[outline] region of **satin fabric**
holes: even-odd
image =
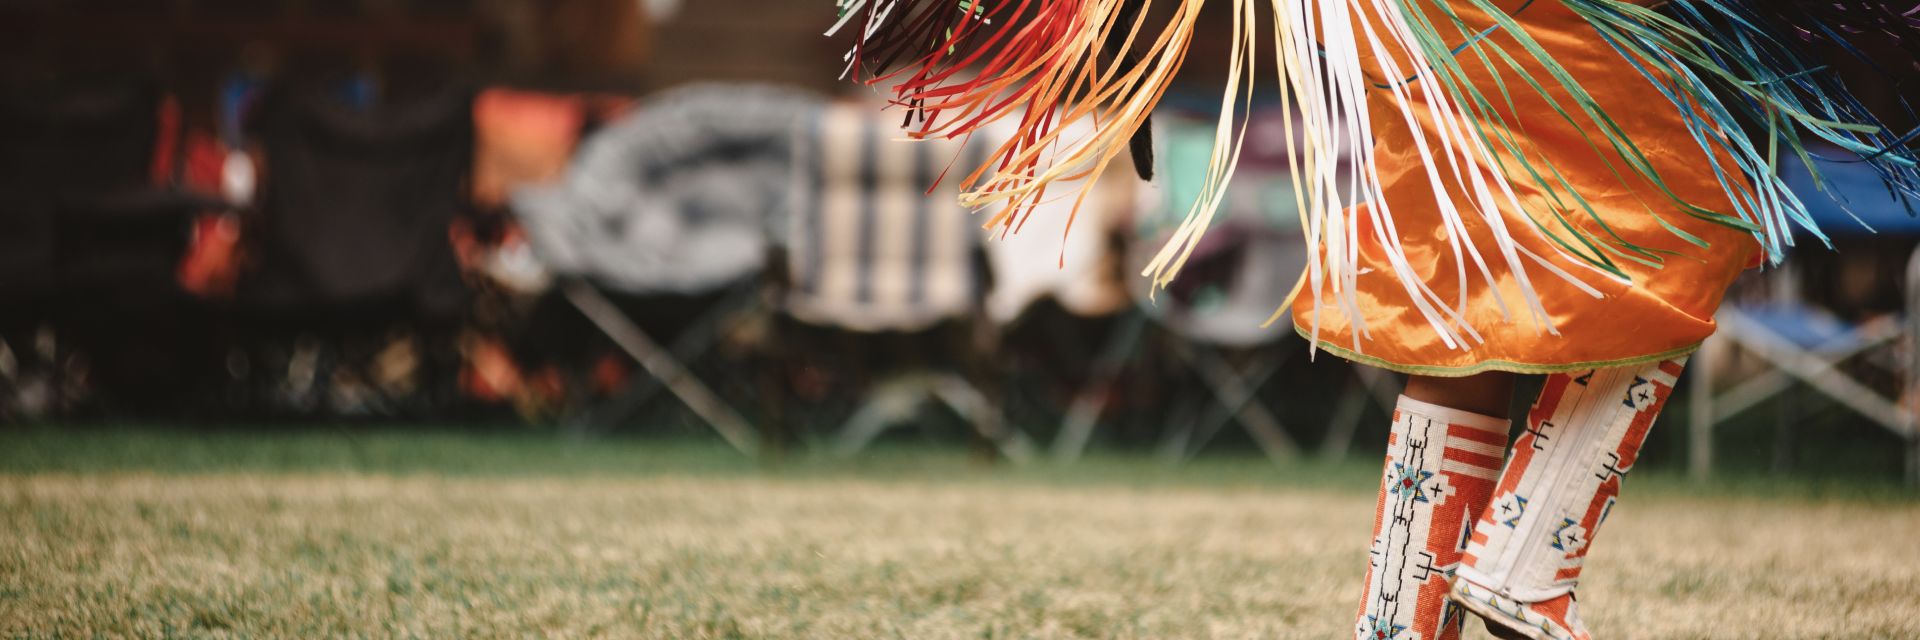
[[[1366,210],[1353,211],[1362,226],[1357,297],[1365,331],[1358,334],[1329,289],[1315,306],[1311,289],[1304,286],[1291,311],[1297,331],[1311,336],[1317,319],[1319,347],[1357,362],[1420,375],[1462,376],[1489,370],[1547,373],[1647,362],[1689,352],[1716,329],[1712,317],[1728,285],[1746,268],[1755,265],[1760,247],[1750,232],[1688,216],[1652,183],[1634,177],[1599,133],[1589,142],[1497,56],[1488,55],[1515,106],[1506,110],[1493,71],[1470,50],[1456,58],[1477,88],[1500,107],[1514,134],[1535,158],[1549,158],[1572,186],[1588,200],[1614,234],[1633,244],[1668,253],[1662,265],[1650,266],[1614,257],[1631,281],[1618,281],[1566,256],[1531,220],[1554,227],[1553,209],[1590,234],[1607,238],[1608,232],[1582,209],[1557,204],[1519,170],[1511,181],[1523,210],[1503,210],[1506,226],[1514,239],[1602,293],[1598,299],[1529,261],[1528,274],[1553,326],[1536,323],[1526,310],[1519,283],[1498,258],[1489,228],[1460,193],[1446,193],[1465,212],[1467,240],[1482,248],[1498,284],[1492,288],[1471,263],[1466,264],[1464,320],[1480,338],[1450,347],[1414,306],[1373,237]],[[1605,43],[1586,21],[1553,0],[1498,0],[1500,4],[1586,89],[1647,157],[1670,190],[1689,203],[1717,212],[1732,213],[1731,200],[1715,176],[1713,164],[1685,127],[1682,114],[1632,65]],[[1451,175],[1452,165],[1420,154],[1394,93],[1373,91],[1369,105],[1384,196],[1415,274],[1444,299],[1457,302],[1461,290],[1460,269],[1424,166],[1439,161],[1443,175]],[[1486,40],[1524,61],[1529,71],[1582,126],[1589,125],[1566,94],[1510,34],[1497,31]],[[1413,111],[1429,142],[1443,135],[1426,110],[1425,79],[1413,86]],[[1450,3],[1473,33],[1495,24],[1467,2]],[[1661,226],[1655,215],[1710,244],[1696,247]],[[1450,17],[1428,7],[1428,19],[1450,34]],[[1378,61],[1363,57],[1362,64],[1381,83]],[[1495,298],[1496,289],[1511,312],[1504,315]],[[1489,119],[1481,124],[1490,131],[1499,125]]]

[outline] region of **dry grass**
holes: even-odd
[[[1364,557],[1370,498],[1349,488],[1185,486],[942,481],[751,474],[491,477],[346,473],[70,473],[54,471],[0,477],[0,636],[454,637],[864,638],[1332,638],[1345,630]],[[1920,505],[1907,501],[1839,502],[1689,496],[1655,491],[1617,511],[1595,554],[1583,601],[1596,632],[1605,638],[1910,638],[1920,634]]]

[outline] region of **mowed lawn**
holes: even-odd
[[[1282,471],[1249,459],[1210,459],[1176,470],[1145,459],[1101,458],[1069,470],[987,467],[950,451],[885,451],[852,463],[798,459],[767,469],[702,443],[622,441],[577,446],[535,436],[310,432],[288,435],[39,430],[0,431],[0,637],[163,637],[1132,638],[1336,638],[1347,632],[1365,565],[1373,470],[1367,465],[1310,463]],[[1598,540],[1580,602],[1600,638],[1920,638],[1920,503],[1895,486],[1836,491],[1791,484],[1694,486],[1655,474],[1637,480]]]

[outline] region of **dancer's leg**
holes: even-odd
[[[1475,379],[1444,381],[1416,379],[1401,398],[1394,417],[1377,508],[1366,588],[1355,627],[1355,637],[1371,640],[1450,640],[1458,638],[1462,616],[1446,599],[1452,575],[1464,552],[1468,527],[1489,502],[1505,449],[1509,423],[1505,416],[1506,399],[1493,404],[1488,388],[1511,395],[1511,376],[1500,375]],[[1464,410],[1421,398],[1465,397],[1477,411]]]
[[[1625,474],[1634,466],[1639,450],[1684,366],[1685,357],[1645,365],[1549,376],[1501,477],[1492,506],[1479,517],[1452,597],[1488,620],[1537,639],[1571,640],[1589,637],[1579,619],[1573,593],[1593,537],[1613,507]]]
[[[1490,372],[1472,376],[1451,378],[1420,376],[1410,376],[1404,391],[1405,396],[1426,403],[1503,419],[1507,418],[1514,393],[1514,375],[1503,372]]]

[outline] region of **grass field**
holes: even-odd
[[[540,435],[313,430],[275,435],[97,429],[0,431],[0,637],[149,637],[1154,638],[1335,638],[1346,630],[1364,563],[1374,469],[1364,463],[1311,464],[1280,470],[1251,459],[1210,459],[1176,470],[1142,459],[1104,457],[1068,470],[991,468],[950,452],[893,449],[848,464],[798,458],[768,469],[704,443],[619,440],[575,447]],[[1636,479],[1594,551],[1581,603],[1601,638],[1920,638],[1920,502],[1896,486],[1731,481],[1700,487],[1655,474]]]

